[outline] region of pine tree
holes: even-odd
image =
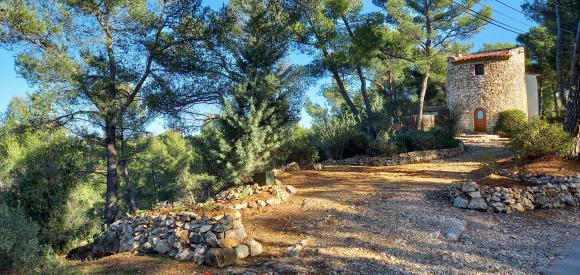
[[[482,29],[486,22],[491,16],[491,7],[487,6],[478,11],[471,12],[476,4],[482,2],[479,0],[373,0],[375,4],[385,9],[387,13],[387,21],[395,25],[400,33],[407,35],[416,47],[412,60],[421,76],[417,117],[417,127],[421,128],[424,103],[428,86],[429,79],[435,77],[442,77],[446,72],[446,57],[454,48],[455,44],[471,37]]]
[[[2,46],[15,47],[18,51],[17,66],[20,73],[30,82],[45,92],[57,93],[60,103],[61,114],[52,119],[61,123],[75,123],[78,128],[95,130],[101,133],[103,149],[106,153],[107,169],[105,204],[106,223],[111,224],[118,214],[118,148],[120,123],[132,104],[151,90],[160,90],[159,82],[173,89],[179,89],[186,80],[176,79],[165,72],[160,58],[170,51],[175,51],[179,44],[198,39],[203,26],[204,12],[199,1],[185,1],[175,0],[159,1],[137,0],[132,1],[120,0],[99,1],[95,0],[45,1],[14,0],[10,1],[0,1],[0,42]],[[183,25],[191,26],[187,40],[172,40],[172,35]],[[196,102],[204,101],[208,98],[203,94],[198,97]]]

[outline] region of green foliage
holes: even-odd
[[[234,31],[227,36],[215,37],[224,45],[222,54],[240,62],[225,63],[221,69],[228,74],[236,72],[237,77],[224,78],[226,95],[220,114],[208,122],[196,144],[200,145],[201,154],[208,173],[215,176],[227,185],[239,185],[251,181],[253,173],[272,168],[273,164],[282,156],[282,148],[291,138],[291,132],[298,119],[302,94],[301,80],[302,70],[299,66],[290,66],[286,62],[290,52],[289,46],[292,36],[291,30],[293,23],[291,16],[285,12],[285,1],[246,0],[232,1],[219,22],[223,28],[229,28]]]
[[[200,154],[192,145],[190,141],[177,132],[173,131],[168,131],[156,136],[151,136],[139,139],[136,143],[129,171],[130,180],[135,184],[136,200],[137,208],[148,209],[160,202],[181,202],[195,203],[213,194],[220,185],[215,178],[205,173]]]
[[[498,171],[498,165],[494,158],[491,156],[489,151],[487,150],[483,150],[479,157],[480,167],[480,171],[481,171],[483,175],[487,176],[492,174]]]
[[[38,224],[27,217],[25,211],[19,207],[14,208],[7,206],[3,201],[0,205],[0,271],[4,270],[19,271],[29,273],[41,267],[45,267],[56,264],[55,258],[51,251],[50,247],[43,246],[40,242],[38,236],[40,228]]]
[[[319,150],[315,141],[315,135],[314,131],[310,128],[304,128],[298,125],[294,129],[291,141],[285,146],[287,151],[287,155],[285,163],[295,162],[302,163],[313,163],[318,161],[320,157],[319,154]]]
[[[398,148],[395,142],[395,134],[393,129],[383,131],[378,134],[376,139],[370,142],[368,150],[368,155],[373,156],[385,157],[389,157],[397,153],[398,153]]]
[[[93,234],[99,231],[100,221],[94,213],[95,207],[101,203],[102,190],[90,184],[94,179],[90,172],[95,169],[96,162],[94,157],[89,154],[82,141],[68,137],[62,132],[50,132],[48,133],[34,133],[23,136],[13,148],[20,151],[20,156],[10,173],[11,187],[6,199],[13,205],[17,205],[23,208],[27,215],[39,224],[42,228],[40,237],[43,242],[49,244],[57,251],[62,251],[75,244],[91,238]]]
[[[252,106],[250,112],[243,116],[233,111],[232,107],[227,107],[223,114],[216,120],[204,127],[201,136],[197,139],[200,145],[200,150],[203,161],[208,172],[228,184],[240,185],[251,181],[254,172],[261,171],[272,168],[275,157],[274,153],[280,149],[291,135],[289,125],[276,120],[272,116],[274,109],[267,109],[264,104],[258,109]],[[263,123],[267,117],[271,117],[267,123]]]
[[[506,137],[512,136],[513,132],[515,131],[528,121],[527,114],[520,110],[514,109],[512,110],[508,110],[498,113],[498,118],[496,123],[494,127],[494,132],[503,135],[508,136]]]
[[[569,134],[565,132],[560,124],[553,124],[541,119],[533,119],[532,121],[520,125],[516,130],[512,132],[511,140],[508,147],[519,159],[531,159],[549,156],[564,156],[570,153],[572,142],[572,138]]]
[[[455,139],[454,132],[449,129],[436,127],[428,131],[412,130],[398,134],[396,137],[396,143],[401,152],[419,151],[426,150],[431,150],[449,148],[457,147],[459,144],[459,140]]]
[[[95,183],[103,179],[92,173],[98,166],[99,153],[95,151],[94,145],[68,135],[66,131],[61,130],[32,128],[30,124],[38,118],[45,117],[50,111],[51,105],[36,95],[28,100],[17,98],[11,102],[9,110],[5,115],[0,130],[0,158],[3,164],[0,168],[0,181],[5,183],[5,198],[11,207],[19,207],[25,212],[25,216],[30,218],[40,226],[39,241],[59,252],[89,240],[100,231],[100,211],[96,211],[102,204],[102,186]]]
[[[342,159],[346,157],[351,157],[358,154],[363,154],[367,149],[369,140],[368,136],[363,132],[361,130],[353,116],[348,114],[337,116],[326,116],[316,120],[312,127],[313,131],[317,134],[317,139],[321,147],[324,150],[326,159]]]
[[[515,48],[517,45],[513,43],[507,42],[498,42],[496,43],[484,43],[482,47],[481,46],[480,51],[486,51],[502,49]]]

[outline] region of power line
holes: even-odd
[[[525,25],[529,27],[533,27],[534,26],[526,22],[519,20],[508,15],[497,10],[492,7],[492,11],[495,13],[497,13],[506,17],[510,19]],[[483,4],[479,3],[476,4],[480,5],[478,6],[485,7]]]
[[[490,18],[463,5],[453,0],[451,1],[465,10],[465,11],[469,13],[473,16],[481,19],[487,22],[488,23],[519,35],[523,34],[523,30],[522,32],[518,32],[519,29],[511,27],[508,25],[504,23],[498,21],[492,18]],[[508,27],[503,27],[506,26]]]
[[[497,2],[502,5],[515,11],[526,16],[527,16],[524,12],[509,5],[505,3],[500,0],[494,0]],[[576,33],[562,28],[562,31],[568,32],[569,33],[574,34]],[[565,6],[563,6],[559,4],[557,6],[561,7],[561,8]]]
[[[502,5],[511,9],[524,15],[527,15],[524,13],[520,10],[510,6],[510,5],[507,4],[499,0],[494,0],[497,2]]]

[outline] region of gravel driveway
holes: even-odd
[[[284,183],[293,185],[299,189],[299,193],[280,206],[264,210],[260,213],[244,213],[244,222],[250,235],[262,243],[267,252],[244,268],[231,268],[229,272],[246,271],[268,271],[319,273],[460,274],[478,273],[483,274],[533,274],[543,272],[551,263],[556,261],[573,240],[580,238],[580,213],[577,209],[545,210],[508,214],[491,214],[453,208],[448,200],[446,190],[452,182],[468,179],[480,166],[480,162],[486,158],[495,159],[509,155],[500,142],[477,143],[466,140],[468,151],[460,156],[450,159],[391,167],[351,167],[345,166],[327,167],[322,171],[303,171],[289,172],[281,178]],[[289,251],[300,256],[288,257]]]

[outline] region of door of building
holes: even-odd
[[[477,108],[474,113],[474,126],[475,132],[487,132],[486,125],[486,113],[485,109],[481,108]]]

